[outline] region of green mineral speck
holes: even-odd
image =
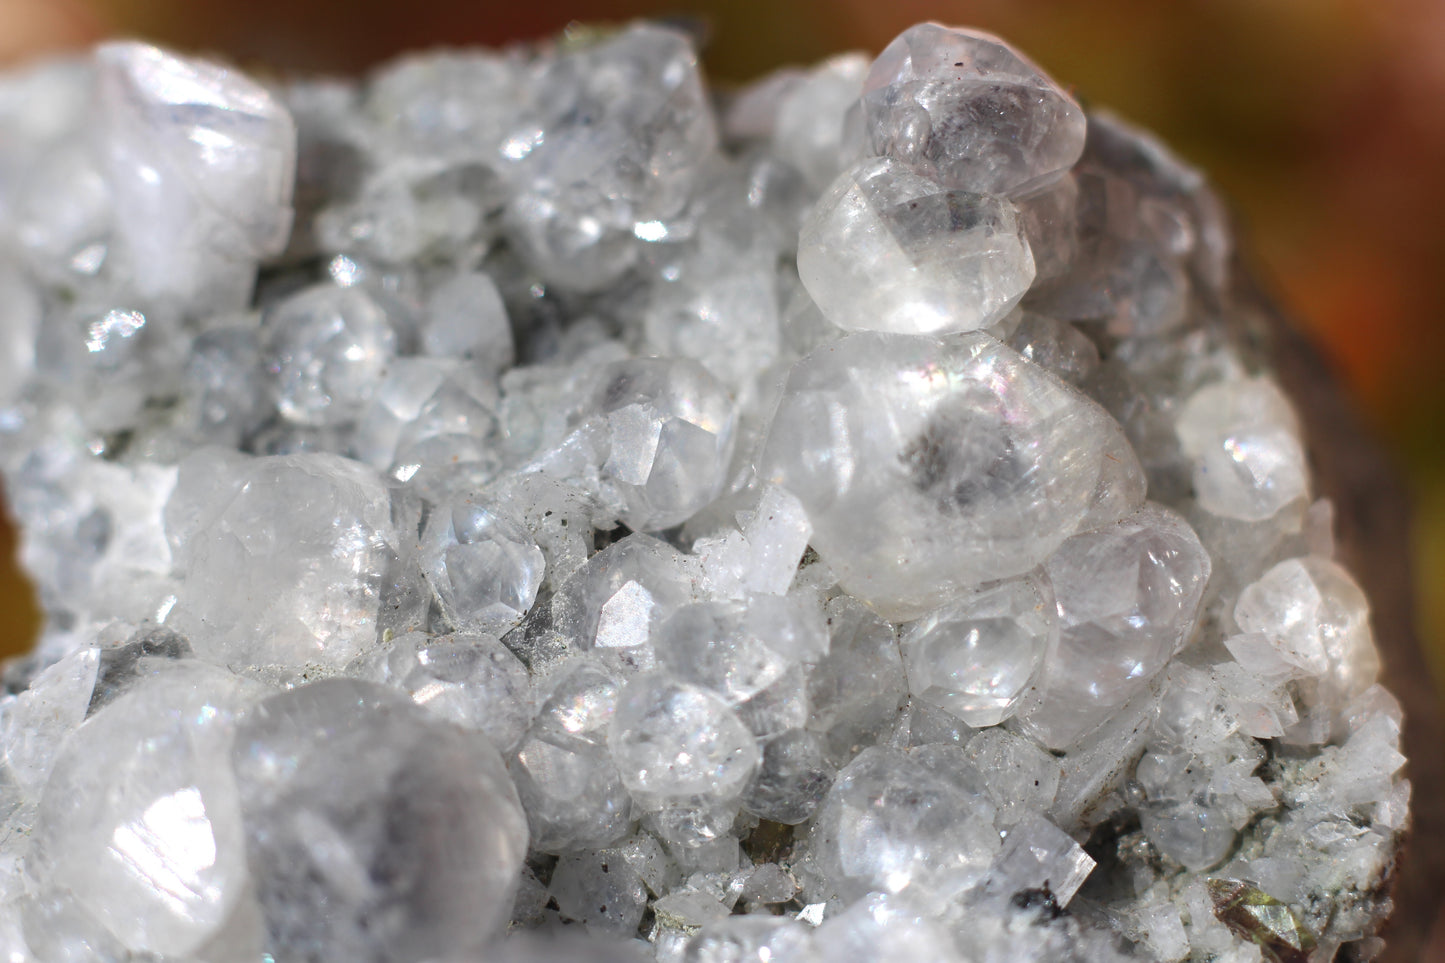
[[[1257,944],[1269,958],[1277,963],[1308,963],[1309,955],[1316,945],[1313,937],[1287,905],[1247,882],[1224,878],[1210,878],[1206,883],[1216,917],[1239,936]]]

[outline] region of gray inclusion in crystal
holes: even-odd
[[[457,630],[501,634],[519,623],[531,607],[542,582],[545,566],[543,553],[526,529],[499,508],[466,498],[435,506],[421,535],[419,558],[420,567],[440,606],[443,618]]]
[[[594,410],[605,418],[610,448],[601,472],[622,503],[621,520],[635,530],[657,530],[680,524],[719,495],[733,449],[736,411],[728,391],[697,362],[679,358],[618,361],[602,370],[593,402]]]
[[[1065,748],[1109,717],[1113,711],[1145,686],[1188,641],[1194,629],[1212,560],[1187,522],[1174,511],[1151,504],[1121,522],[1070,538],[1046,561],[1044,568],[1053,585],[1062,632],[1056,656],[1049,658],[1039,685],[1040,694],[1023,715],[1024,727],[1051,748]]]
[[[301,425],[336,426],[356,420],[397,351],[397,336],[384,308],[360,287],[342,288],[324,282],[294,295],[272,309],[265,318],[266,358],[277,409],[284,419]]]
[[[797,265],[800,278],[824,315],[842,329],[927,334],[977,329],[991,325],[1007,314],[1028,289],[1036,271],[1027,241],[1021,235],[1014,206],[1001,197],[948,188],[914,172],[896,160],[887,157],[866,159],[844,173],[823,193],[804,225],[799,240]]]
[[[875,61],[864,84],[862,100],[865,126],[873,151],[895,157],[933,179],[963,190],[1000,194],[1021,194],[1047,185],[1071,168],[1083,152],[1086,130],[1084,112],[1066,92],[1008,44],[986,33],[926,23],[911,27],[896,38]]]
[[[1141,470],[1132,458],[1105,459],[1101,452],[1129,450],[1118,425],[1101,408],[990,337],[975,333],[940,339],[866,333],[814,351],[791,371],[758,468],[762,477],[786,488],[801,500],[815,529],[811,545],[837,574],[841,584],[892,618],[915,618],[963,588],[1029,571],[1072,534],[1091,508],[1106,462],[1142,487]],[[1112,518],[1090,518],[1094,524],[1107,524]]]
[[[525,817],[500,757],[485,737],[438,721],[400,694],[376,685],[349,680],[326,680],[273,696],[251,711],[238,730],[232,757],[240,789],[246,846],[265,925],[265,951],[274,958],[303,961],[418,961],[475,951],[504,927],[528,841]]]
[[[250,295],[258,261],[282,252],[291,226],[297,131],[289,113],[266,89],[241,73],[206,61],[184,59],[142,43],[124,42],[100,46],[95,55],[100,120],[98,140],[102,169],[113,196],[115,228],[126,266],[139,294],[173,300],[198,313],[244,307]]]
[[[1046,576],[1038,572],[968,590],[904,628],[900,646],[913,697],[945,709],[972,727],[994,726],[1011,716],[1058,639],[1058,621],[1052,588]]]

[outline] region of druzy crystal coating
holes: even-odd
[[[1086,114],[1063,87],[997,37],[928,23],[907,30],[876,59],[854,52],[724,93],[708,91],[690,38],[664,25],[584,29],[523,49],[414,54],[359,81],[251,79],[231,68],[129,42],[1,77],[0,180],[0,468],[49,619],[36,652],[6,666],[0,705],[0,957],[30,961],[498,961],[504,963],[1147,960],[1245,963],[1372,954],[1409,805],[1397,703],[1381,686],[1365,594],[1336,559],[1293,406],[1250,348],[1250,309],[1233,294],[1229,224],[1202,177],[1145,134],[1104,113]]]

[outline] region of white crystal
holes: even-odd
[[[988,34],[925,22],[902,32],[875,60],[863,87],[864,122],[874,150],[901,160],[930,177],[966,190],[993,193],[1024,193],[1047,185],[1072,167],[1083,151],[1086,127],[1083,112],[1064,90],[1006,43]]]
[[[1207,386],[1194,393],[1181,409],[1177,428],[1183,453],[1195,463],[1193,479],[1200,506],[1215,514],[1250,521],[1265,520],[1296,499],[1308,497],[1307,475],[1298,422],[1286,398],[1270,379],[1259,377],[1236,383],[1223,383]]]
[[[994,726],[1011,716],[1058,638],[1058,621],[1051,585],[1041,573],[988,584],[964,593],[904,629],[900,645],[913,696],[950,712],[972,727]]]
[[[758,754],[753,737],[723,699],[705,689],[661,674],[641,676],[623,690],[608,733],[608,744],[630,791],[639,804],[651,810],[700,800],[725,800],[738,797],[756,765]]]
[[[1093,728],[1137,692],[1186,644],[1193,630],[1211,565],[1209,556],[1186,521],[1168,509],[1150,505],[1116,525],[1076,536],[1063,544],[1043,566],[1053,586],[1059,614],[1061,635],[1056,657],[1048,661],[1040,685],[1040,697],[1024,714],[1024,725],[1050,748],[1063,749]]]
[[[847,330],[873,330],[907,334],[930,334],[979,329],[997,322],[1019,301],[1034,277],[1034,263],[1027,243],[1019,232],[1015,208],[1004,198],[942,187],[891,159],[879,158],[861,162],[838,177],[814,206],[799,239],[798,272],[807,290],[829,321]]]
[[[736,412],[727,392],[701,365],[681,359],[641,359],[614,364],[603,370],[593,405],[605,420],[610,451],[602,470],[604,479],[616,486],[622,505],[621,519],[635,530],[657,530],[681,523],[717,496],[721,489],[732,452]]]
[[[365,466],[327,453],[233,461],[202,450],[185,462],[167,517],[167,530],[177,541],[186,584],[172,617],[176,626],[191,636],[197,650],[224,662],[301,666],[310,663],[341,666],[376,643],[385,580],[398,557],[398,536],[393,526],[388,491]],[[181,501],[191,498],[196,506],[193,520],[181,521]]]
[[[483,737],[434,720],[404,697],[381,687],[350,680],[326,680],[271,697],[249,713],[236,734],[232,759],[240,794],[248,857],[266,924],[266,951],[275,956],[364,960],[419,959],[475,951],[504,925],[528,842],[525,817],[498,753]],[[361,754],[368,760],[363,768],[351,762]]]
[[[1309,674],[1320,678],[1336,692],[1348,698],[1367,689],[1379,671],[1379,657],[1374,647],[1368,621],[1368,604],[1361,589],[1337,563],[1314,556],[1281,562],[1241,592],[1233,615],[1243,631],[1265,635],[1281,659]]]
[[[185,60],[143,43],[113,43],[96,51],[97,79],[101,108],[101,151],[106,177],[114,195],[116,236],[124,246],[124,258],[142,295],[173,299],[194,311],[243,306],[250,294],[257,262],[283,250],[290,227],[297,131],[289,114],[264,88],[237,71],[199,60]]]
[[[434,507],[421,536],[419,559],[422,571],[439,604],[444,618],[458,630],[500,634],[520,622],[535,600],[543,579],[545,564],[543,553],[526,529],[502,511],[468,498]]]
[[[272,377],[277,409],[284,418],[300,424],[321,426],[342,424],[356,419],[396,352],[397,337],[382,306],[363,290],[323,284],[304,290],[281,303],[265,318],[267,365]]]
[[[858,100],[871,62],[864,56],[854,52],[833,57],[809,71],[778,100],[772,134],[774,148],[779,156],[802,172],[814,190],[823,190],[841,171],[840,161],[845,137],[845,116]]]
[[[35,830],[38,885],[92,915],[132,952],[183,956],[199,952],[251,894],[238,792],[227,758],[238,715],[267,692],[221,669],[192,664],[150,677],[93,716],[68,739],[47,784]]]
[[[46,620],[36,652],[5,664],[0,702],[0,957],[19,960],[761,963],[1196,959],[1260,963],[1266,950],[1220,901],[1250,885],[1279,900],[1268,924],[1315,938],[1318,956],[1375,954],[1411,805],[1398,703],[1381,686],[1365,596],[1335,558],[1333,509],[1314,502],[1301,424],[1249,337],[1266,305],[1239,282],[1227,217],[1203,178],[1147,133],[1091,110],[999,39],[926,23],[905,31],[874,63],[855,53],[719,93],[705,89],[692,37],[669,26],[580,27],[522,50],[418,53],[361,79],[266,79],[129,43],[0,76],[0,469]]]
[[[1028,571],[1049,555],[1083,520],[1101,477],[1101,451],[1123,443],[1117,424],[1089,400],[1028,363],[993,339],[979,333],[939,339],[870,334],[856,335],[807,356],[791,372],[761,460],[760,473],[800,498],[814,527],[813,546],[838,574],[841,585],[895,617],[914,617],[962,588]],[[1124,469],[1137,477],[1138,467],[1125,462]]]
[[[810,891],[822,898],[839,898],[851,902],[872,891],[943,898],[959,894],[982,879],[1000,845],[990,802],[962,787],[948,775],[894,751],[872,746],[842,770],[813,820],[806,846],[810,868],[817,876]]]
[[[376,655],[370,674],[375,680],[403,689],[416,703],[440,717],[461,727],[484,732],[495,746],[504,751],[516,745],[531,720],[530,680],[522,663],[493,636],[473,634],[430,636],[413,631],[395,639]]]

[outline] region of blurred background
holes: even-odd
[[[1236,208],[1270,285],[1320,344],[1407,478],[1415,502],[1414,554],[1421,631],[1440,685],[1445,674],[1445,539],[1445,379],[1439,372],[1445,340],[1445,63],[1445,3],[1440,0],[938,0],[541,0],[505,4],[468,0],[0,0],[0,62],[9,64],[111,35],[135,35],[181,48],[218,54],[245,65],[291,71],[356,72],[401,50],[432,45],[497,44],[554,33],[573,20],[619,20],[639,16],[687,17],[707,30],[706,68],[716,82],[742,82],[784,64],[810,62],[848,48],[876,51],[908,24],[925,18],[974,25],[1003,34],[1091,104],[1104,104],[1162,134],[1180,153],[1208,171]],[[6,614],[0,648],[13,652],[31,639],[39,616],[12,564],[13,532],[0,530],[0,600]]]

